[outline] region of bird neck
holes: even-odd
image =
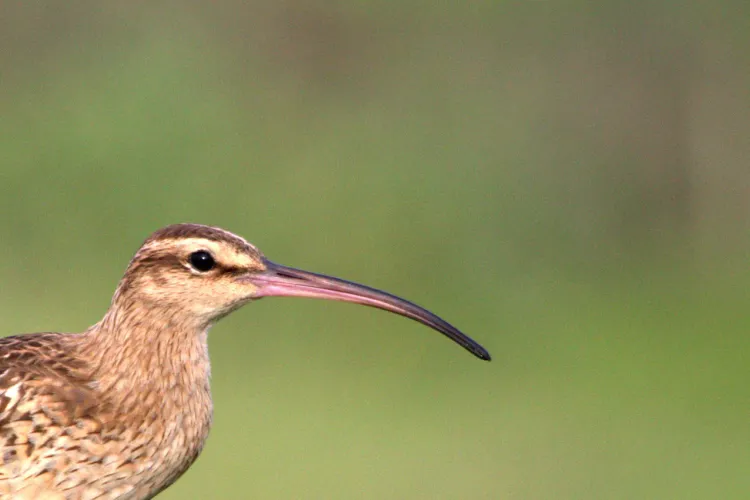
[[[209,385],[210,369],[207,346],[208,325],[193,324],[178,320],[179,315],[155,308],[139,308],[140,314],[134,314],[135,308],[121,308],[115,302],[101,321],[79,336],[81,354],[88,362],[91,388],[99,394],[103,412],[111,414],[110,421],[137,431],[147,444],[144,449],[155,469],[163,471],[158,488],[162,489],[178,478],[195,460],[205,444],[212,422],[212,405]]]
[[[178,312],[153,308],[123,307],[115,301],[102,320],[83,334],[83,346],[93,371],[92,377],[102,392],[116,395],[119,404],[126,410],[128,406],[143,407],[145,394],[154,395],[153,404],[159,406],[161,411],[168,411],[170,404],[174,405],[177,412],[182,404],[191,404],[197,399],[201,405],[204,399],[210,399],[209,386],[210,368],[207,343],[207,333],[210,325],[187,321]]]

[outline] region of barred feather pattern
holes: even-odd
[[[0,338],[0,499],[149,499],[174,482],[196,459],[206,439],[211,421],[211,408],[207,369],[186,374],[193,366],[169,365],[170,375],[162,377],[162,364],[153,353],[159,351],[159,341],[147,345],[152,353],[119,351],[121,355],[140,356],[142,371],[130,370],[125,374],[118,366],[117,346],[105,356],[96,356],[91,344],[101,344],[97,337],[109,334],[98,325],[90,331],[80,335],[49,333]],[[205,346],[199,346],[197,350],[205,352]]]

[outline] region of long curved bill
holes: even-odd
[[[284,266],[265,260],[266,270],[251,275],[246,278],[258,289],[253,296],[258,298],[268,296],[289,296],[315,298],[348,302],[374,307],[395,313],[410,318],[436,330],[460,345],[480,359],[490,360],[491,356],[482,346],[450,324],[431,312],[413,303],[383,291],[341,279]]]

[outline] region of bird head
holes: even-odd
[[[158,311],[169,317],[207,326],[250,301],[271,296],[289,296],[315,298],[356,303],[382,309],[413,319],[438,331],[459,344],[481,359],[490,360],[490,354],[476,342],[445,321],[422,307],[391,294],[353,282],[280,265],[269,260],[254,246],[241,237],[219,228],[193,224],[176,224],[157,231],[147,239],[131,261],[112,302],[124,307],[139,308],[144,311]]]

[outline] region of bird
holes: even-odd
[[[389,311],[418,321],[447,336],[480,359],[490,361],[489,351],[438,316],[397,296],[353,282],[276,264],[243,238],[221,228],[184,222],[159,229],[148,237],[130,261],[101,320],[81,333],[30,333],[0,338],[0,499],[82,500],[87,499],[150,499],[174,483],[196,460],[206,441],[213,420],[207,335],[210,328],[219,320],[247,303],[269,296],[289,296],[316,298],[356,303]]]

